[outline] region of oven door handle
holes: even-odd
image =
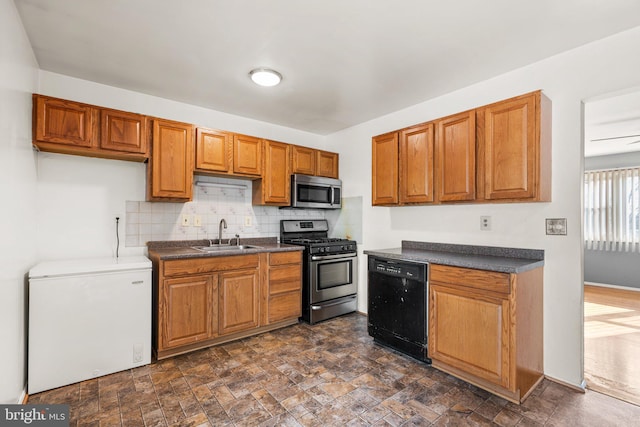
[[[327,260],[336,259],[343,258],[341,259],[353,258],[357,257],[357,253],[353,253],[349,254],[340,254],[332,255],[316,256],[312,256],[311,259],[313,261]]]

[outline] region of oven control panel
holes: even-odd
[[[335,254],[352,253],[356,252],[356,244],[352,242],[344,242],[342,243],[337,243],[324,246],[313,246],[310,248],[310,252],[312,255],[327,254]]]

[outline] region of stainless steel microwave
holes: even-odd
[[[297,174],[291,175],[291,207],[298,208],[335,209],[341,208],[341,180],[337,179]]]

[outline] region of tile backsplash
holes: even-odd
[[[242,237],[278,237],[280,232],[280,219],[325,219],[325,211],[313,209],[281,209],[277,207],[252,206],[252,181],[239,179],[197,176],[197,181],[217,184],[221,186],[206,186],[194,185],[194,194],[193,201],[185,203],[171,203],[136,201],[126,201],[125,247],[145,246],[147,241],[176,240],[217,239],[220,219],[225,219],[228,228],[223,230],[223,240],[238,234]],[[196,216],[200,219],[201,225],[195,226]],[[189,225],[182,225],[185,218],[189,221]]]

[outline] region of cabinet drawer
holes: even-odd
[[[287,264],[293,264],[301,262],[301,258],[302,252],[300,251],[294,251],[292,252],[286,252],[270,253],[269,264],[272,266]]]
[[[269,291],[270,295],[299,290],[301,289],[301,265],[290,265],[292,266],[272,267],[269,272]]]
[[[258,268],[259,262],[259,254],[243,255],[223,257],[217,257],[190,259],[172,260],[164,261],[164,277],[212,272],[215,271],[223,271],[254,268]]]
[[[269,316],[268,321],[270,323],[292,318],[298,318],[301,314],[301,301],[300,292],[291,292],[269,297]]]
[[[462,286],[500,293],[510,293],[510,274],[465,268],[430,264],[430,280],[433,282],[444,283]]]

